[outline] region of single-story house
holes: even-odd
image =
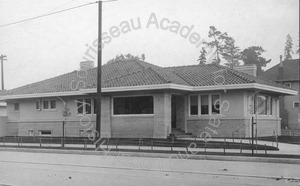
[[[271,81],[256,77],[256,66],[245,66],[239,67],[235,70],[215,64],[182,66],[163,68],[146,62],[135,60],[127,60],[103,65],[102,70],[101,125],[101,137],[160,138],[168,138],[174,129],[199,136],[203,135],[215,137],[249,137],[251,133],[251,118],[255,115],[258,136],[269,136],[275,133],[280,135],[279,96],[286,95],[296,95],[298,92]],[[30,136],[35,135],[62,136],[62,121],[66,120],[65,129],[65,136],[83,136],[95,129],[96,111],[96,103],[97,67],[93,68],[92,62],[84,62],[83,69],[45,80],[10,90],[0,96],[0,99],[7,101],[7,112],[6,135]],[[71,114],[64,118],[62,113],[65,109]]]
[[[297,90],[299,94],[300,88],[300,79],[299,75],[300,61],[299,59],[294,59],[282,61],[282,56],[280,56],[280,62],[276,65],[265,71],[260,77],[276,82],[293,89]],[[280,97],[280,116],[282,119],[282,128],[289,129],[300,129],[300,112],[299,99],[300,101],[299,95],[288,95],[290,96],[284,96]]]

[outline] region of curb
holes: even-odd
[[[0,151],[24,152],[35,153],[46,153],[67,154],[88,155],[117,156],[121,156],[125,154],[127,155],[125,156],[136,157],[159,158],[169,158],[186,160],[190,159],[191,160],[204,160],[227,161],[234,161],[251,162],[272,163],[295,164],[300,164],[300,159],[279,158],[261,157],[256,157],[236,156],[232,156],[210,155],[197,155],[182,153],[175,153],[171,154],[163,153],[158,153],[138,152],[116,151],[101,151],[75,150],[53,149],[46,149],[24,148],[16,148],[0,147]]]

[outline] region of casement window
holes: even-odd
[[[40,100],[36,100],[36,110],[41,110],[41,101]]]
[[[39,135],[42,136],[51,136],[52,135],[52,131],[50,130],[39,130]]]
[[[20,110],[20,103],[14,103],[14,110],[15,112],[19,112]]]
[[[114,97],[113,100],[113,114],[116,115],[127,115],[146,114],[154,114],[154,107],[153,100],[153,96],[139,96],[137,97]]]
[[[220,114],[220,96],[218,95],[211,95],[211,106],[212,104],[211,109],[211,113],[214,114]]]
[[[193,95],[191,96],[190,97],[190,115],[198,115],[198,95]]]
[[[207,115],[216,114],[220,114],[220,95],[218,94],[207,94],[203,95],[191,95],[189,98],[189,102],[190,110],[189,112],[190,116]]]
[[[208,115],[209,113],[209,95],[202,95],[200,96],[201,100],[200,98],[201,108],[201,115]]]
[[[78,99],[75,101],[77,104],[77,113],[78,115],[91,114],[93,113],[96,114],[96,99]]]
[[[56,101],[54,100],[45,100],[41,103],[43,103],[43,107],[42,105],[43,110],[55,110],[56,108]]]
[[[284,86],[291,88],[292,88],[292,86],[290,82],[286,82],[285,81]]]
[[[255,98],[256,101],[253,100],[253,96],[250,97],[250,108],[254,109],[254,112],[251,112],[258,115],[265,115],[265,116],[269,115],[273,115],[273,98],[270,96],[262,94],[259,94],[255,96],[256,100]]]
[[[294,101],[293,104],[293,108],[299,108],[299,101]]]

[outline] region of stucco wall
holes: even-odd
[[[7,131],[6,126],[7,116],[0,116],[0,136],[5,136]]]

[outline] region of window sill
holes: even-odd
[[[112,117],[152,117],[155,115],[153,114],[130,114],[126,115],[128,114],[124,115],[125,114],[121,115],[112,115]]]

